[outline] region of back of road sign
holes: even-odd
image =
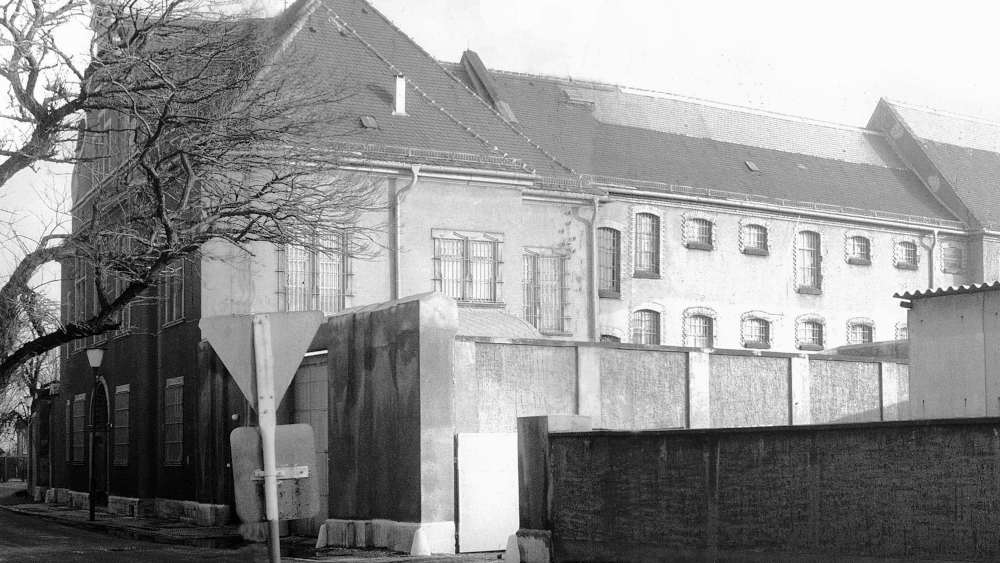
[[[278,481],[278,520],[309,518],[318,512],[319,502],[316,474],[315,440],[312,427],[307,424],[277,425],[275,440]],[[248,523],[266,521],[261,441],[258,427],[240,427],[231,432],[231,439],[236,511],[241,520]]]

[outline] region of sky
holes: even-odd
[[[373,0],[373,4],[434,57],[456,62],[466,48],[476,50],[489,68],[580,78],[655,90],[843,124],[864,126],[879,96],[1000,121],[1000,72],[996,72],[1000,41],[1000,3],[976,2],[866,1],[846,0],[827,3],[778,1],[757,2],[706,0]],[[67,190],[68,174],[27,175],[0,191],[0,210],[19,216],[21,231],[30,232],[47,213],[36,194],[52,189]],[[0,246],[0,280],[12,264]],[[285,0],[264,0],[272,12],[283,8]]]

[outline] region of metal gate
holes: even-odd
[[[519,524],[518,504],[517,457],[517,433],[459,433],[456,440],[456,469],[458,477],[457,504],[458,552],[500,551],[506,548],[508,537],[516,532]]]

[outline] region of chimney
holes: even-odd
[[[393,115],[406,116],[406,78],[401,74],[397,74],[395,77],[395,105]]]

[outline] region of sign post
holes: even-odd
[[[276,410],[322,320],[322,313],[318,311],[259,314],[251,316],[227,316],[203,318],[198,325],[257,412],[262,456],[265,505],[264,515],[269,524],[270,536],[270,560],[274,563],[280,562],[278,479],[275,438],[277,433]],[[245,483],[236,483],[236,487],[256,487],[252,480]],[[282,472],[282,478],[297,478],[287,476]]]

